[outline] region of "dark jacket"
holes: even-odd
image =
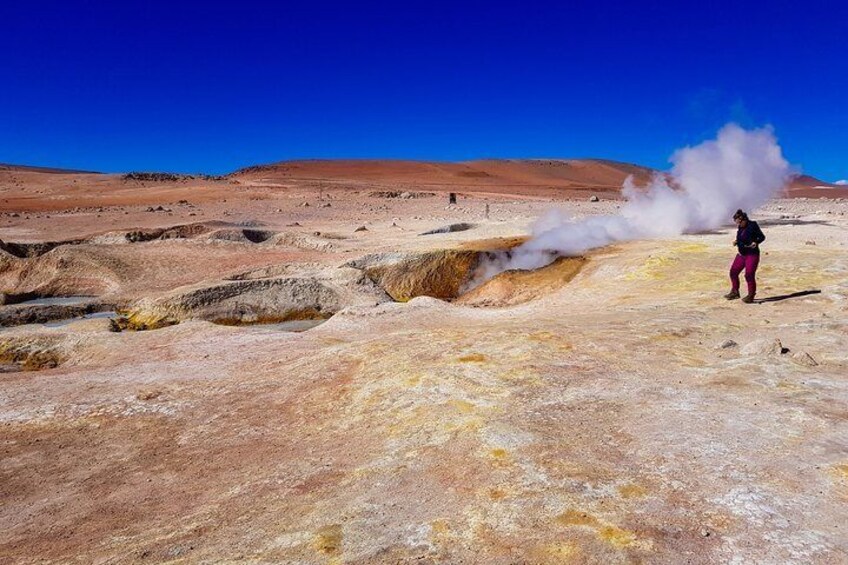
[[[756,222],[748,220],[744,228],[741,227],[737,229],[737,234],[736,238],[739,254],[743,255],[760,255],[759,245],[765,240],[765,236]],[[749,247],[755,241],[758,246],[754,248]]]

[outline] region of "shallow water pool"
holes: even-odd
[[[316,320],[295,320],[275,323],[261,324],[253,324],[242,326],[248,328],[274,331],[295,332],[302,332],[313,328],[327,321],[323,319],[318,319]]]
[[[76,317],[50,321],[43,324],[42,325],[46,327],[61,327],[80,320],[89,319],[114,319],[118,316],[116,312],[110,311],[100,312],[91,313]]]
[[[62,305],[74,305],[84,303],[94,298],[93,296],[65,296],[63,297],[45,297],[37,298],[16,303],[15,306],[39,306]]]

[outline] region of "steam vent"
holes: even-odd
[[[749,212],[764,232],[756,304],[724,300],[736,229],[707,218],[680,233],[659,233],[650,199],[626,204],[618,189],[631,174],[640,188],[651,182],[651,170],[607,161],[503,161],[457,164],[309,161],[247,169],[221,178],[137,173],[129,176],[0,168],[0,293],[0,563],[596,564],[657,563],[846,563],[848,543],[848,194],[837,188],[814,200],[804,186],[778,191]],[[663,197],[687,200],[698,196],[677,187]]]

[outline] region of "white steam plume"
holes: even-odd
[[[629,176],[624,183],[623,193],[628,200],[617,216],[595,216],[578,222],[570,221],[560,210],[552,210],[534,223],[531,239],[509,252],[494,254],[480,266],[472,284],[482,282],[505,270],[539,268],[551,262],[558,256],[571,256],[618,241],[672,236],[717,228],[729,222],[736,209],[750,210],[763,204],[783,189],[793,175],[770,128],[745,130],[735,124],[728,124],[719,131],[716,139],[676,151],[671,159],[673,167],[669,175],[656,175],[646,190],[637,190]]]

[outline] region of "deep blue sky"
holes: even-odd
[[[0,161],[112,171],[151,170],[221,173],[246,165],[295,158],[369,157],[458,160],[486,157],[604,157],[664,168],[673,149],[711,137],[722,123],[733,119],[746,126],[773,124],[789,161],[826,180],[848,179],[848,7],[845,2],[795,1],[743,2],[590,2],[546,4],[363,2],[171,2],[4,0],[0,5]]]

